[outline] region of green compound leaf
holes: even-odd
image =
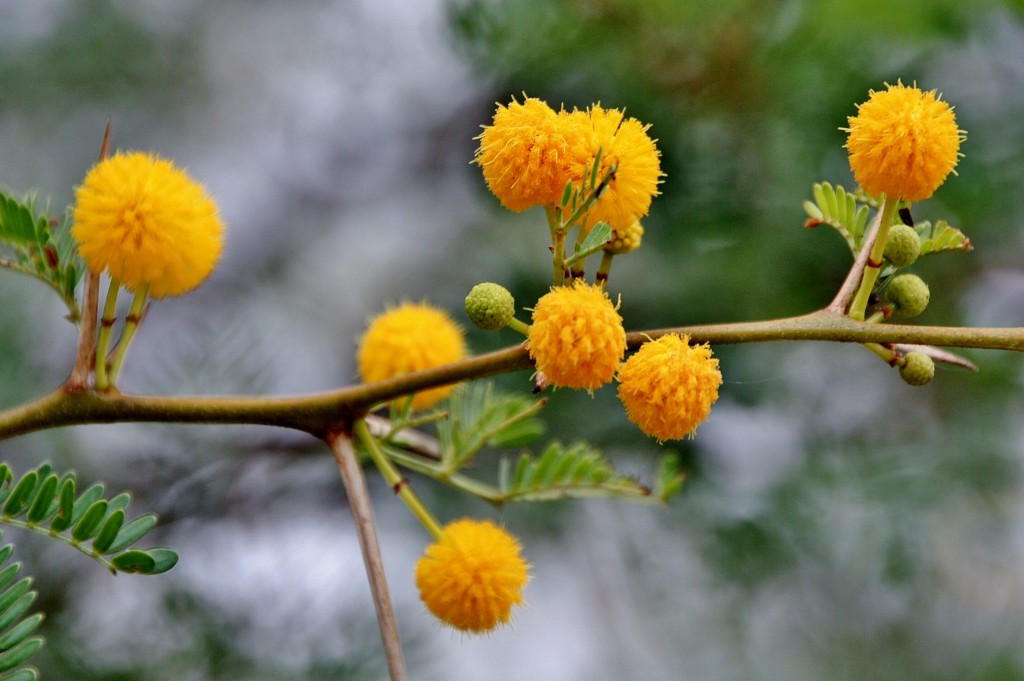
[[[600,452],[587,443],[577,442],[566,447],[557,441],[549,444],[538,458],[528,453],[522,454],[513,466],[507,461],[503,462],[499,485],[501,501],[531,501],[589,497],[625,498],[656,501],[661,501],[659,497],[652,494],[652,490],[630,477],[619,474]]]
[[[919,222],[914,226],[922,240],[921,251],[922,256],[943,252],[956,251],[972,251],[973,247],[969,239],[958,229],[949,225],[945,220],[939,220],[933,225],[928,221]]]
[[[130,494],[123,492],[107,499],[103,483],[93,484],[80,494],[77,493],[77,478],[73,471],[58,477],[46,463],[15,480],[6,464],[0,464],[0,498],[4,500],[0,523],[23,528],[65,543],[96,560],[109,569],[117,571],[122,564],[130,566],[132,572],[155,574],[169,570],[177,561],[177,554],[171,549],[155,549],[140,551],[131,547],[156,526],[156,517],[150,514],[128,521],[128,507],[131,501]],[[117,559],[124,553],[146,555],[142,557]],[[4,585],[5,571],[0,571],[0,588]],[[6,558],[10,552],[0,548],[0,558]]]
[[[449,419],[439,422],[437,426],[442,468],[453,473],[468,463],[486,446],[495,447],[518,447],[527,444],[544,433],[544,423],[534,416],[547,402],[527,396],[501,393],[495,390],[492,382],[476,382],[454,395],[449,401]]]
[[[80,318],[80,314],[75,296],[75,289],[86,268],[77,251],[77,247],[69,232],[72,222],[70,211],[66,211],[60,219],[52,221],[46,216],[46,211],[37,211],[34,198],[30,196],[20,200],[0,191],[0,266],[18,272],[35,277],[48,284],[61,298],[68,309],[68,319],[77,324]]]
[[[813,184],[812,191],[815,201],[805,201],[803,205],[809,218],[804,225],[810,228],[825,224],[834,228],[843,236],[854,255],[858,253],[868,224],[870,199],[861,193],[849,193],[841,186],[833,186],[827,182]]]

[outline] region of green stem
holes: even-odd
[[[888,235],[899,200],[885,196],[881,207],[877,233],[874,240],[870,245],[870,250],[868,258],[859,287],[850,306],[849,316],[856,320],[863,320],[870,295],[881,269]],[[868,248],[868,244],[864,244],[863,248]]]
[[[122,333],[116,347],[116,351],[109,374],[109,380],[111,384],[115,384],[128,348],[141,321],[148,296],[148,287],[144,287],[136,293],[126,318]]]
[[[529,332],[529,325],[520,320],[516,318],[512,318],[507,324],[506,326],[514,331],[518,332],[524,336],[528,336]]]
[[[898,357],[898,353],[886,346],[878,343],[864,343],[864,347],[874,353],[887,363],[891,364],[896,357]]]
[[[380,447],[377,440],[372,436],[364,419],[358,419],[354,425],[354,433],[366,449],[370,457],[386,481],[414,515],[423,525],[436,541],[443,537],[443,530],[439,523],[420,501],[404,478]]]
[[[564,283],[565,268],[564,263],[564,252],[566,231],[562,223],[559,210],[552,206],[545,207],[552,243],[553,273],[553,285],[559,286]]]
[[[0,523],[28,531],[60,541],[102,564],[107,569],[116,574],[116,569],[112,562],[96,551],[71,537],[53,530],[44,525],[37,523],[31,523],[15,518],[8,517],[1,519]]]
[[[504,501],[504,496],[498,488],[460,473],[447,474],[435,464],[416,455],[399,451],[395,451],[392,455],[393,459],[405,468],[429,477],[449,486],[491,503],[499,505]]]
[[[604,252],[596,274],[595,282],[604,288],[610,276],[610,272],[614,254],[606,250]]]
[[[106,390],[112,386],[107,374],[107,355],[113,328],[116,321],[116,305],[120,284],[115,280],[109,280],[101,321],[95,356],[95,366],[96,386],[98,390]]]

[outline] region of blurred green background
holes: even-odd
[[[454,311],[477,281],[501,281],[527,307],[548,287],[547,233],[541,212],[504,213],[470,162],[479,130],[499,103],[524,93],[572,108],[599,101],[652,124],[667,176],[648,218],[643,249],[616,261],[610,284],[630,329],[794,315],[827,304],[850,264],[845,243],[828,229],[805,230],[801,203],[819,179],[852,186],[840,129],[869,91],[899,79],[944,93],[968,134],[957,175],[913,212],[917,220],[945,218],[968,233],[976,251],[927,259],[913,268],[932,285],[932,304],[919,323],[1024,327],[1024,4],[1009,1],[671,0],[318,1],[0,0],[0,186],[49,196],[59,210],[95,158],[108,117],[117,148],[152,150],[183,163],[218,199],[230,233],[223,263],[195,294],[153,306],[121,379],[126,392],[293,394],[354,382],[353,348],[368,315],[397,300],[427,298]],[[535,572],[515,627],[481,639],[457,637],[436,625],[418,602],[410,575],[427,537],[380,482],[374,481],[383,545],[414,679],[775,680],[1024,680],[1024,441],[1021,361],[1013,353],[968,352],[980,373],[941,367],[933,385],[912,389],[877,358],[856,346],[779,343],[716,348],[726,381],[712,415],[694,440],[673,444],[691,477],[669,509],[600,501],[491,509],[420,480],[416,488],[443,519],[466,513],[496,517],[522,538]],[[38,582],[49,642],[37,663],[49,679],[371,679],[385,677],[369,594],[337,473],[322,446],[289,433],[250,428],[125,425],[76,428],[0,442],[0,455],[21,471],[44,459],[136,493],[138,508],[161,514],[160,542],[179,548],[182,563],[164,578],[115,578],[64,548],[7,532]],[[73,355],[74,331],[44,287],[7,273],[0,282],[0,403],[6,407],[39,395],[64,380]],[[662,449],[626,421],[611,389],[593,397],[559,390],[546,410],[552,437],[593,440],[626,470],[648,478]],[[515,334],[469,333],[478,351],[514,343]],[[530,389],[525,371],[500,380],[510,390]]]

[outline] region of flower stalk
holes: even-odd
[[[118,341],[110,369],[108,379],[111,385],[115,384],[129,346],[142,320],[145,310],[148,294],[148,287],[144,286],[140,291],[135,294],[124,324],[121,335]]]
[[[871,243],[865,243],[863,247],[868,253],[859,287],[850,305],[849,316],[854,320],[864,321],[867,304],[882,267],[885,248],[889,233],[897,207],[898,201],[890,196],[885,196],[880,209],[877,225],[877,230]]]
[[[98,339],[96,345],[95,366],[96,386],[98,390],[106,390],[113,386],[108,372],[108,363],[107,359],[113,328],[116,322],[116,307],[120,284],[115,280],[111,280],[108,284],[107,293],[103,308]]]
[[[365,420],[359,418],[354,425],[354,433],[366,450],[373,462],[389,485],[406,505],[410,511],[423,525],[435,540],[440,539],[443,533],[441,526],[415,494],[404,477],[382,450],[379,444],[370,432]]]

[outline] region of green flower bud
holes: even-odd
[[[931,297],[928,286],[919,276],[912,274],[902,274],[893,278],[888,285],[887,296],[894,307],[894,314],[905,317],[917,316],[925,310]]]
[[[932,358],[922,352],[914,351],[908,353],[905,358],[905,364],[899,368],[901,377],[906,383],[912,386],[922,386],[927,384],[933,379],[935,372],[935,366]]]
[[[896,224],[891,227],[883,256],[896,268],[906,267],[916,261],[921,251],[921,240],[915,229],[905,224]]]
[[[478,284],[472,288],[465,300],[465,309],[469,318],[475,326],[487,330],[497,330],[503,328],[513,319],[515,312],[515,302],[513,297],[507,289],[496,283],[485,282]]]

